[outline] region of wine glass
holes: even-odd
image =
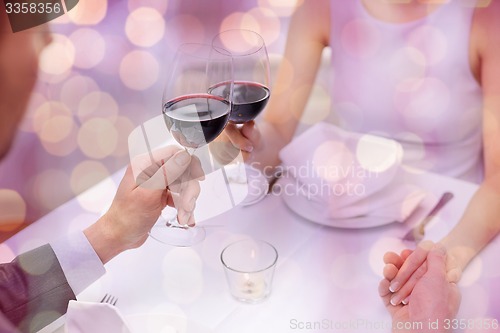
[[[229,121],[238,125],[253,121],[265,107],[270,97],[270,64],[264,39],[254,31],[242,29],[225,30],[216,35],[211,42],[214,47],[226,49],[230,52],[233,58],[234,79],[233,92],[233,102]],[[229,173],[229,180],[235,183],[249,183],[249,196],[243,204],[249,204],[259,201],[261,197],[267,194],[268,182],[259,170],[249,167],[245,167],[243,161],[239,161],[233,170],[236,174]],[[225,85],[216,85],[209,90],[214,94],[222,96],[227,93]]]
[[[232,102],[233,67],[231,55],[223,49],[204,44],[190,43],[183,44],[178,48],[168,80],[163,93],[162,111],[166,127],[177,142],[189,153],[193,155],[197,149],[206,145],[213,140],[222,132],[228,121]],[[190,246],[200,242],[205,238],[205,229],[199,226],[191,227],[179,224],[176,211],[172,218],[167,217],[165,222],[162,215],[150,232],[150,236],[160,242],[176,246]],[[189,167],[174,185],[180,187],[180,192],[190,179]],[[227,90],[217,95],[210,93],[209,88],[218,84],[227,86]]]
[[[234,77],[233,98],[233,103],[230,118],[230,122],[237,124],[241,124],[252,121],[256,118],[265,107],[270,97],[270,68],[268,55],[265,43],[262,37],[257,33],[253,31],[241,29],[233,29],[224,31],[215,36],[211,44],[217,48],[221,48],[229,51],[233,58]],[[222,96],[224,93],[225,86],[219,85],[211,88],[212,93]]]

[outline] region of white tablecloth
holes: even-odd
[[[422,207],[413,220],[405,224],[394,223],[386,226],[360,230],[331,228],[310,222],[292,213],[279,196],[270,196],[258,204],[248,207],[238,207],[200,223],[207,226],[207,239],[193,248],[172,248],[150,239],[139,249],[127,251],[106,265],[107,274],[79,296],[80,300],[99,301],[106,292],[119,298],[118,307],[124,315],[143,313],[171,313],[184,315],[220,333],[269,332],[389,332],[390,319],[376,292],[383,266],[382,257],[387,250],[400,250],[405,246],[400,240],[411,224],[428,211],[432,202]],[[220,260],[220,254],[224,246],[233,241],[245,237],[259,238],[270,242],[278,249],[279,257],[272,293],[269,299],[258,305],[246,305],[233,300],[228,291]],[[13,255],[42,244],[76,229],[81,229],[95,221],[110,203],[123,171],[121,171],[41,219],[10,239],[4,244]],[[458,319],[500,318],[500,266],[497,259],[500,252],[500,242],[497,238],[467,269],[460,284],[463,295],[462,305]],[[456,196],[428,226],[426,238],[438,240],[456,224],[477,187],[473,184],[428,173],[414,175],[411,180],[437,197],[445,191],[452,191]],[[52,331],[60,322],[44,331]]]

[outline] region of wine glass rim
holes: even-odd
[[[220,32],[216,34],[212,40],[212,45],[215,47],[219,47],[227,51],[225,48],[218,46],[214,46],[214,42],[216,42],[217,38],[223,34],[225,33],[232,32],[237,32],[250,33],[257,37],[258,41],[259,39],[259,44],[249,49],[249,51],[247,52],[236,53],[229,51],[233,57],[242,57],[251,55],[256,53],[263,49],[267,52],[265,42],[263,37],[258,33],[252,30],[246,29],[229,29]]]
[[[176,52],[178,56],[181,52],[186,54],[187,52],[183,50],[189,47],[202,47],[208,50],[212,50],[224,57],[219,60],[222,61],[226,61],[232,58],[233,56],[231,52],[221,47],[212,45],[214,44],[210,44],[191,42],[183,43],[178,46]],[[198,53],[189,53],[189,55],[195,58],[204,59],[217,60],[219,59],[213,59],[206,55],[201,55]],[[211,51],[209,54],[212,55]]]
[[[276,248],[270,243],[266,241],[261,240],[243,239],[241,240],[235,241],[227,245],[222,251],[220,255],[221,263],[222,261],[223,266],[231,271],[239,273],[257,273],[265,271],[269,269],[274,266],[277,262],[279,255]],[[270,264],[260,269],[251,271],[247,270],[248,271],[239,270],[228,265],[224,259],[224,254],[228,248],[242,242],[249,242],[247,241],[251,241],[260,243],[269,246],[275,254],[274,258]]]

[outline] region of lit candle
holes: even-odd
[[[264,298],[266,293],[266,285],[265,281],[263,277],[259,275],[251,275],[247,273],[243,273],[243,279],[241,282],[240,290],[241,294],[241,298],[251,300],[258,300]]]

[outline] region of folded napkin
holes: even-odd
[[[374,135],[349,132],[330,124],[319,123],[296,138],[280,152],[285,176],[281,182],[283,198],[290,208],[300,215],[310,220],[324,224],[338,226],[355,223],[359,217],[372,217],[373,225],[405,220],[425,196],[425,191],[404,182],[405,174],[401,166],[403,150],[400,144],[396,141]],[[372,226],[369,219],[364,218],[359,227]],[[346,225],[346,227],[357,227],[354,225]]]
[[[105,303],[99,303],[75,301],[70,301],[68,307],[66,318],[65,333],[72,333],[131,333],[124,320],[118,311],[116,307]]]

